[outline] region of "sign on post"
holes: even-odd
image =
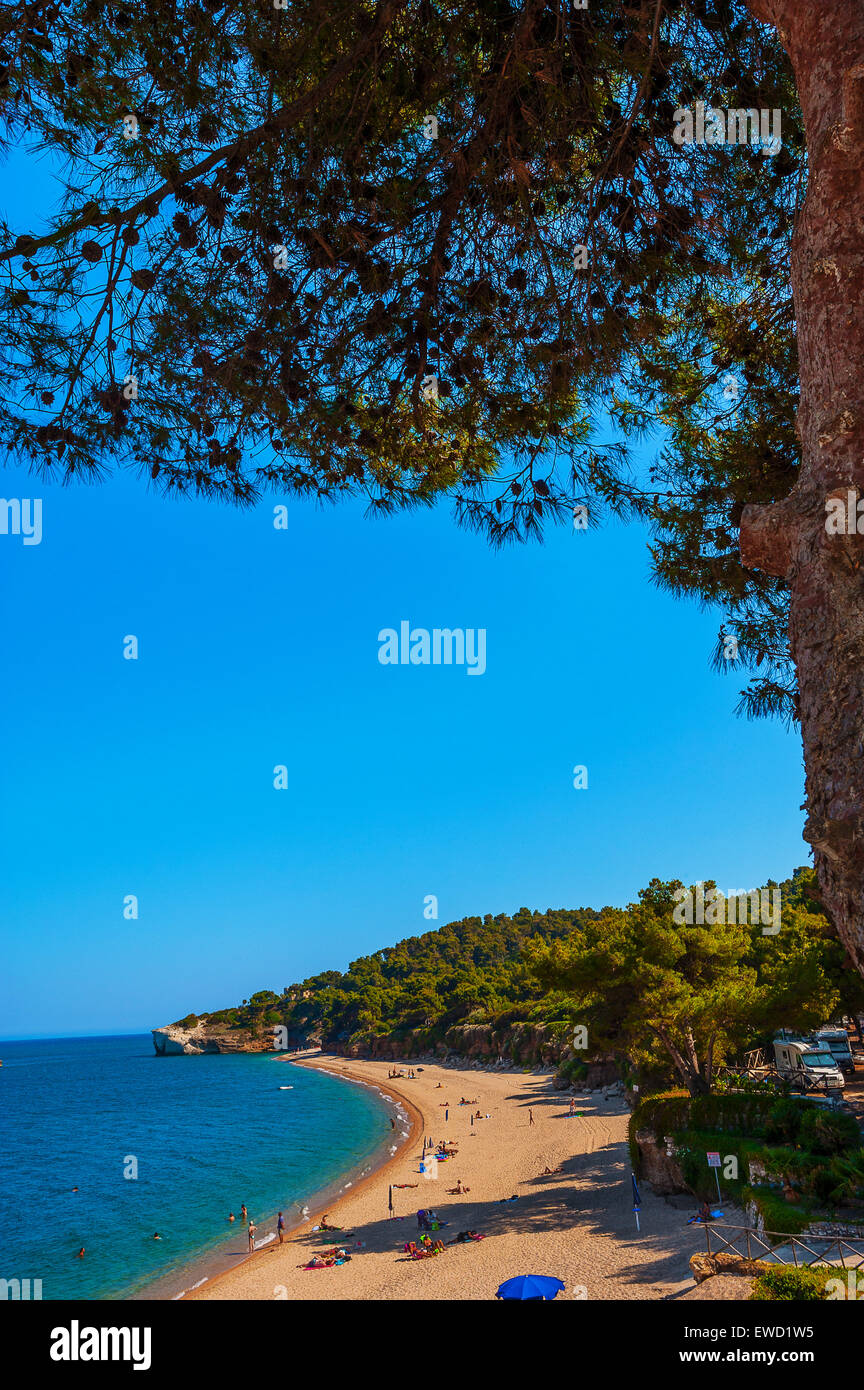
[[[717,1171],[721,1166],[721,1156],[719,1152],[712,1152],[708,1151],[706,1155],[709,1168],[715,1169],[715,1180],[717,1187],[718,1201],[722,1201],[722,1196],[719,1184],[719,1175]]]

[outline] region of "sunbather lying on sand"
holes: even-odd
[[[314,1269],[327,1268],[343,1264],[350,1261],[351,1257],[345,1250],[341,1249],[330,1252],[325,1252],[324,1256],[316,1254],[301,1268],[310,1269]]]
[[[448,1244],[463,1243],[469,1241],[478,1241],[484,1238],[482,1234],[473,1229],[458,1233]]]
[[[428,1236],[421,1238],[419,1246],[413,1242],[405,1242],[404,1251],[413,1259],[420,1259],[429,1257],[445,1252],[444,1243],[439,1239],[432,1243]]]

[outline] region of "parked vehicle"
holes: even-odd
[[[829,1027],[825,1027],[817,1031],[814,1035],[814,1042],[822,1047],[827,1046],[841,1070],[846,1075],[854,1073],[855,1065],[848,1035],[845,1029]]]
[[[799,1090],[832,1092],[842,1094],[845,1083],[844,1075],[833,1055],[825,1044],[815,1043],[808,1038],[777,1036],[774,1041],[775,1062],[778,1075]]]

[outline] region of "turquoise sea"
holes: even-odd
[[[390,1119],[395,1112],[374,1090],[284,1061],[284,1054],[156,1057],[150,1035],[0,1042],[0,1278],[42,1279],[42,1299],[116,1299],[146,1293],[167,1298],[246,1253],[246,1234],[239,1217],[244,1201],[263,1241],[275,1229],[275,1211],[282,1209],[290,1226],[300,1219],[299,1208],[319,1193],[334,1194],[385,1156],[394,1139]]]

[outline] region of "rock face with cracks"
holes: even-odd
[[[203,1017],[192,1027],[187,1028],[178,1024],[151,1030],[156,1055],[197,1055],[208,1053],[264,1052],[274,1050],[274,1042],[272,1034],[254,1037],[245,1031],[228,1028],[224,1026],[209,1026]]]

